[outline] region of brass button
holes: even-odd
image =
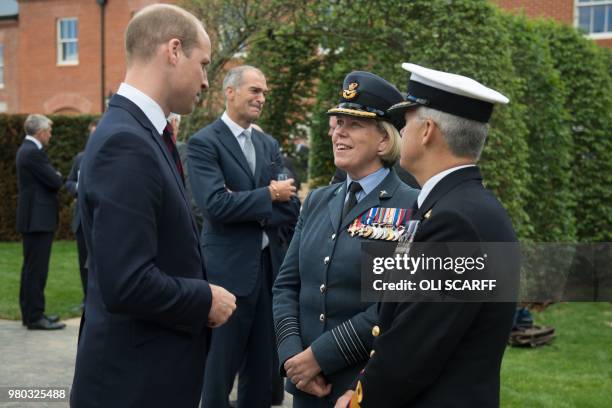
[[[330,257],[328,256],[327,255],[324,259],[324,263],[325,265],[329,264],[330,260]]]
[[[374,356],[375,352],[375,350],[371,350],[370,354],[370,358],[372,358]]]
[[[336,235],[334,232],[331,236],[331,240],[335,240],[336,236]]]
[[[372,334],[374,337],[378,337],[380,333],[380,329],[379,326],[375,325],[376,326],[373,326],[372,330]]]
[[[323,293],[326,291],[326,287],[325,284],[321,284],[320,287],[320,292]]]
[[[320,314],[319,319],[322,323],[325,319],[325,316],[322,312],[322,314]]]

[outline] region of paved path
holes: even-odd
[[[67,325],[66,329],[55,331],[36,331],[26,330],[19,321],[0,320],[0,386],[61,387],[68,387],[72,382],[76,349],[76,344],[79,325],[79,318],[64,321]],[[39,408],[48,407],[53,408],[68,407],[68,402],[4,402],[0,398],[0,407],[26,407]],[[285,402],[282,407],[287,408],[291,407],[291,396],[286,394]],[[231,396],[235,399],[235,393]]]

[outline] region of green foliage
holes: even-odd
[[[528,193],[525,208],[529,214],[533,233],[531,237],[534,241],[559,242],[570,242],[575,240],[574,195],[571,189],[573,148],[568,115],[564,107],[568,92],[557,71],[546,40],[537,31],[537,24],[529,21],[524,17],[505,16],[503,20],[511,37],[512,64],[518,77],[519,92],[518,99],[525,107],[522,118],[528,129],[527,142],[529,146],[529,158],[527,162],[531,179],[527,181]]]
[[[571,28],[548,22],[538,26],[538,32],[547,40],[554,63],[566,88],[569,92],[565,100],[565,108],[569,115],[574,148],[572,163],[573,174],[572,181],[573,187],[572,191],[576,199],[575,215],[578,240],[585,242],[612,241],[612,162],[611,157],[612,151],[612,80],[610,72],[610,51],[602,50]]]
[[[18,194],[15,161],[16,153],[24,138],[23,124],[27,115],[12,115],[0,114],[0,178],[2,182],[0,186],[0,240],[16,240],[20,238],[15,229],[16,210]],[[74,156],[80,151],[84,149],[88,132],[88,125],[95,117],[90,115],[72,116],[50,115],[49,117],[53,122],[53,134],[47,152],[52,165],[66,178],[70,171]],[[56,236],[60,239],[72,238],[70,223],[72,216],[72,198],[66,190],[61,189],[58,197],[60,205],[60,221]]]

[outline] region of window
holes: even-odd
[[[577,21],[576,23],[579,29],[587,34],[592,38],[612,38],[612,0],[576,0],[577,10]]]
[[[4,88],[4,45],[2,44],[0,44],[0,89],[3,88]]]
[[[74,65],[78,64],[78,18],[63,18],[58,20],[57,27],[57,55],[58,65]]]

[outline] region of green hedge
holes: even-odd
[[[12,115],[0,114],[0,178],[1,182],[0,187],[0,241],[21,239],[15,228],[15,221],[18,191],[17,186],[15,159],[16,153],[25,136],[23,126],[26,115]],[[74,116],[66,116],[50,115],[49,117],[53,122],[53,135],[47,150],[51,163],[66,178],[69,174],[74,156],[84,148],[88,131],[88,125],[95,117],[90,115]],[[56,235],[56,239],[69,239],[73,237],[70,227],[70,223],[72,215],[72,198],[63,187],[59,194],[60,208],[60,223]]]

